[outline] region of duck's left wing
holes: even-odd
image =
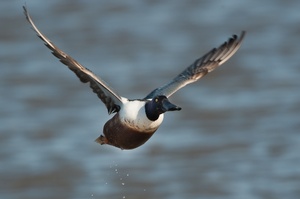
[[[161,87],[157,88],[145,97],[145,99],[151,99],[156,96],[161,95],[166,95],[164,96],[169,97],[174,93],[181,88],[187,85],[196,81],[227,61],[230,57],[234,55],[236,51],[240,48],[241,43],[245,35],[245,31],[242,31],[241,36],[234,35],[221,45],[217,48],[213,49],[203,56],[195,61],[194,63],[187,68],[181,73],[177,76],[169,83]]]
[[[77,75],[80,80],[84,83],[89,82],[92,89],[106,106],[109,114],[114,112],[118,112],[121,106],[126,98],[122,97],[115,92],[114,92],[112,88],[100,78],[96,76],[93,72],[83,66],[75,60],[72,57],[65,53],[57,47],[44,35],[40,32],[33,22],[25,6],[23,6],[25,16],[28,21],[40,39],[44,41],[46,46],[51,50],[53,55],[55,56],[64,64]]]

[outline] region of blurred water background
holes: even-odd
[[[163,124],[153,137],[144,145],[134,150],[124,151],[108,146],[100,146],[93,140],[101,134],[104,123],[111,117],[102,103],[87,85],[80,83],[76,76],[57,60],[29,28],[22,11],[23,1],[4,0],[0,2],[1,29],[0,34],[1,83],[0,132],[0,197],[10,199],[96,198],[145,199],[159,198],[166,199],[196,198],[215,199],[295,199],[300,197],[300,68],[299,64],[300,40],[300,1],[294,0],[282,1],[234,0],[222,1],[196,0],[141,1],[137,0],[123,1],[89,1],[77,0],[25,1],[37,27],[58,46],[105,80],[123,96],[131,98],[143,97],[153,89],[167,82],[204,53],[226,41],[228,37],[246,30],[247,34],[240,50],[223,66],[196,83],[186,87],[171,97],[172,102],[182,107],[182,111],[167,113]]]

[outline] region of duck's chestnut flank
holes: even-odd
[[[128,126],[120,121],[119,116],[118,112],[114,117],[109,120],[104,126],[103,131],[104,136],[100,135],[95,141],[101,144],[107,144],[123,149],[133,149],[138,147],[145,143],[154,133],[157,129],[158,127],[154,129],[150,132],[143,132]]]
[[[169,97],[181,88],[196,81],[227,61],[231,57],[233,56],[240,47],[245,35],[245,31],[241,32],[240,36],[234,35],[217,48],[214,48],[203,56],[198,59],[167,84],[155,89],[142,99],[130,100],[119,95],[100,78],[79,63],[52,43],[47,37],[40,32],[33,22],[25,6],[23,6],[25,16],[38,36],[52,52],[52,54],[56,57],[72,71],[76,74],[79,79],[84,83],[89,83],[91,88],[97,95],[107,108],[109,114],[116,113],[104,126],[103,131],[103,135],[96,139],[97,143],[111,145],[123,149],[133,149],[142,145],[150,138],[159,127],[163,120],[165,112],[170,111],[181,110],[181,108],[173,104],[169,101]]]

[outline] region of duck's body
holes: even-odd
[[[121,117],[119,113],[115,114],[110,120],[108,120],[104,126],[103,131],[104,136],[102,135],[96,139],[97,142],[101,144],[107,144],[123,149],[132,149],[140,146],[146,142],[154,133],[158,128],[162,121],[154,128],[149,129],[149,127],[145,125],[141,127],[146,127],[147,131],[146,131],[141,128],[132,128],[133,122],[136,122],[133,120],[129,121],[129,120],[122,118],[121,120]],[[151,122],[154,123],[156,122]]]
[[[89,83],[92,89],[106,106],[109,114],[116,113],[104,126],[103,131],[104,136],[102,135],[95,140],[101,144],[108,144],[123,149],[132,149],[140,146],[148,140],[160,126],[163,120],[165,112],[172,111],[181,110],[181,108],[171,103],[168,98],[178,90],[186,85],[196,81],[227,61],[239,48],[246,32],[243,31],[239,37],[235,35],[226,42],[217,48],[213,49],[197,60],[167,84],[161,87],[155,89],[142,99],[130,100],[119,95],[100,78],[57,47],[45,36],[39,31],[28,14],[26,7],[23,7],[26,18],[38,36],[59,60],[75,73],[83,83]]]
[[[146,101],[136,100],[125,102],[123,106],[118,113],[114,115],[111,119],[106,122],[104,126],[103,131],[104,136],[101,136],[95,140],[101,144],[108,144],[123,149],[132,149],[137,147],[143,144],[151,137],[161,124],[163,120],[163,114],[160,114],[158,119],[154,121],[149,120],[146,115],[145,105]]]

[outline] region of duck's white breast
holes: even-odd
[[[128,101],[124,103],[119,113],[121,121],[125,123],[132,128],[136,129],[143,132],[152,132],[157,129],[162,122],[164,117],[162,113],[156,121],[152,121],[147,118],[145,110],[145,101],[140,101],[136,100],[134,101]]]

